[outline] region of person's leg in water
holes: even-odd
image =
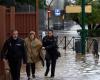
[[[55,71],[56,63],[56,59],[52,59],[51,62],[51,77],[54,77],[55,75]]]
[[[50,66],[50,60],[48,59],[46,59],[46,69],[45,76],[47,76],[49,72]]]
[[[31,65],[32,64],[28,63],[26,65],[26,71],[28,79],[29,80],[30,80],[30,71]]]
[[[35,63],[32,63],[31,66],[32,73],[32,77],[35,78]]]

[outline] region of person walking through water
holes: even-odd
[[[43,57],[41,52],[42,46],[42,42],[38,39],[37,39],[34,31],[30,31],[29,35],[26,39],[25,37],[25,43],[27,55],[27,58],[26,71],[28,79],[28,80],[32,79],[30,77],[31,75],[31,71],[32,73],[32,77],[35,78],[35,67],[36,63],[40,61],[41,59],[43,62]]]
[[[53,78],[55,76],[55,72],[56,62],[58,58],[60,55],[59,55],[57,50],[58,48],[57,44],[57,40],[55,36],[54,38],[53,31],[51,30],[49,30],[47,36],[44,37],[42,43],[43,41],[43,47],[46,51],[45,60],[46,58],[46,69],[45,76],[47,76],[49,72],[50,64],[51,66],[51,76],[49,76]]]
[[[18,31],[17,30],[13,30],[12,33],[11,37],[6,40],[4,44],[3,49],[1,51],[1,58],[2,60],[6,59],[8,62],[10,69],[12,80],[20,80],[20,73],[22,60],[23,58],[23,63],[26,64],[26,55],[24,43],[24,39],[23,41],[22,39],[18,37]]]

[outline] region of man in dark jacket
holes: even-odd
[[[47,69],[46,67],[45,77],[46,75],[47,77],[49,70],[51,64],[51,77],[54,77],[55,73],[56,61],[59,56],[58,55],[58,50],[57,52],[58,47],[57,44],[57,39],[53,36],[53,32],[54,31],[50,30],[48,31],[48,35],[43,38],[43,46],[46,50],[46,56],[45,57],[46,61],[46,65]]]
[[[4,60],[2,59],[7,59],[8,61],[8,63],[9,65],[12,78],[12,80],[20,80],[20,73],[22,58],[23,60],[23,62],[26,63],[26,54],[24,46],[24,41],[18,37],[18,32],[19,31],[15,30],[12,32],[12,36],[7,40],[6,41],[4,44],[3,48],[1,52],[1,59]]]

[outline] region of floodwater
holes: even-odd
[[[76,55],[75,52],[71,51],[65,51],[61,49],[60,51],[61,53],[61,57],[58,59],[56,69],[56,73],[54,78],[50,78],[49,75],[50,77],[50,72],[47,78],[44,77],[45,67],[43,68],[41,67],[37,69],[36,74],[36,78],[31,80],[100,80],[100,59],[93,56],[92,53],[88,53],[84,56],[83,57],[80,53]],[[21,80],[27,80],[26,74],[27,73],[23,72],[21,74]],[[37,67],[39,67],[38,65]]]

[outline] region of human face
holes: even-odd
[[[53,32],[51,31],[49,31],[48,34],[49,37],[52,37],[53,36]]]
[[[30,33],[30,39],[32,39],[32,41],[35,37],[35,33],[36,32],[32,31]]]
[[[12,36],[14,40],[15,38],[15,41],[18,37],[18,31],[13,31]]]

